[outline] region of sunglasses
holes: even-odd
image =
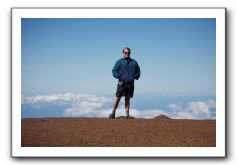
[[[130,52],[124,52],[124,54],[130,54]]]

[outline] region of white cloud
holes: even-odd
[[[100,112],[103,110],[104,113],[104,110],[102,108],[105,104],[107,102],[102,101],[98,99],[91,101],[89,98],[88,101],[84,101],[74,104],[70,107],[65,110],[64,112],[64,116],[67,117],[75,117],[82,116],[91,117],[95,117],[102,113]]]
[[[189,119],[213,119],[216,117],[214,116],[213,118],[213,113],[211,110],[211,109],[216,108],[216,102],[213,100],[209,100],[205,102],[202,101],[192,102],[187,103],[185,107],[180,106],[180,105],[175,104],[171,104],[167,106],[173,111],[172,116],[174,118],[178,118],[178,119],[182,118]]]
[[[100,97],[95,95],[89,94],[78,94],[66,93],[64,94],[55,94],[45,95],[27,96],[23,96],[22,94],[22,104],[34,104],[46,102],[66,101],[75,101],[73,102],[83,101],[87,100],[93,102],[106,102],[111,100],[107,98],[102,96]]]
[[[151,109],[141,110],[135,109],[131,109],[132,114],[135,114],[133,115],[139,118],[152,118],[156,116],[163,115],[169,116],[171,115],[167,112],[163,110],[157,109]]]
[[[113,103],[112,99],[107,97],[88,94],[78,94],[67,93],[63,94],[38,95],[34,96],[22,96],[22,104],[30,105],[32,109],[39,110],[41,106],[45,103],[49,104],[66,105],[64,111],[63,116],[68,117],[108,117],[112,110]],[[165,115],[171,118],[180,119],[210,119],[215,118],[215,113],[210,110],[216,107],[216,102],[213,100],[209,100],[205,102],[201,101],[194,102],[190,102],[183,106],[182,105],[173,103],[168,105],[168,110],[156,109],[147,109],[143,110],[137,109],[131,105],[130,111],[130,115],[131,115],[137,118],[152,118],[159,115]],[[120,105],[116,111],[116,116],[124,116],[125,112],[124,101],[120,100]]]
[[[209,113],[209,108],[208,104],[204,102],[199,101],[197,102],[191,102],[189,103],[187,108],[196,115],[198,115],[205,114],[209,116],[210,112]]]
[[[63,104],[68,106],[65,110],[64,115],[69,117],[70,116],[78,116],[83,115],[83,116],[92,114],[92,116],[97,109],[101,109],[106,104],[111,102],[111,99],[107,98],[103,96],[98,96],[90,94],[78,94],[67,93],[63,94],[56,94],[46,95],[26,96],[22,96],[22,104],[24,105],[28,105],[33,109],[34,109],[38,110],[44,103],[57,104]]]

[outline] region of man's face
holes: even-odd
[[[130,56],[130,51],[128,49],[124,49],[124,52],[123,53],[125,58],[129,58]]]

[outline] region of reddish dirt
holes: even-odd
[[[191,120],[171,119],[162,115],[163,116],[158,116],[152,119],[128,119],[121,117],[115,119],[99,118],[61,118],[27,119],[22,119],[21,137],[22,147],[100,147],[216,147],[216,120]]]

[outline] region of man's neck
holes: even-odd
[[[129,57],[124,57],[124,59],[128,60],[132,58]]]

